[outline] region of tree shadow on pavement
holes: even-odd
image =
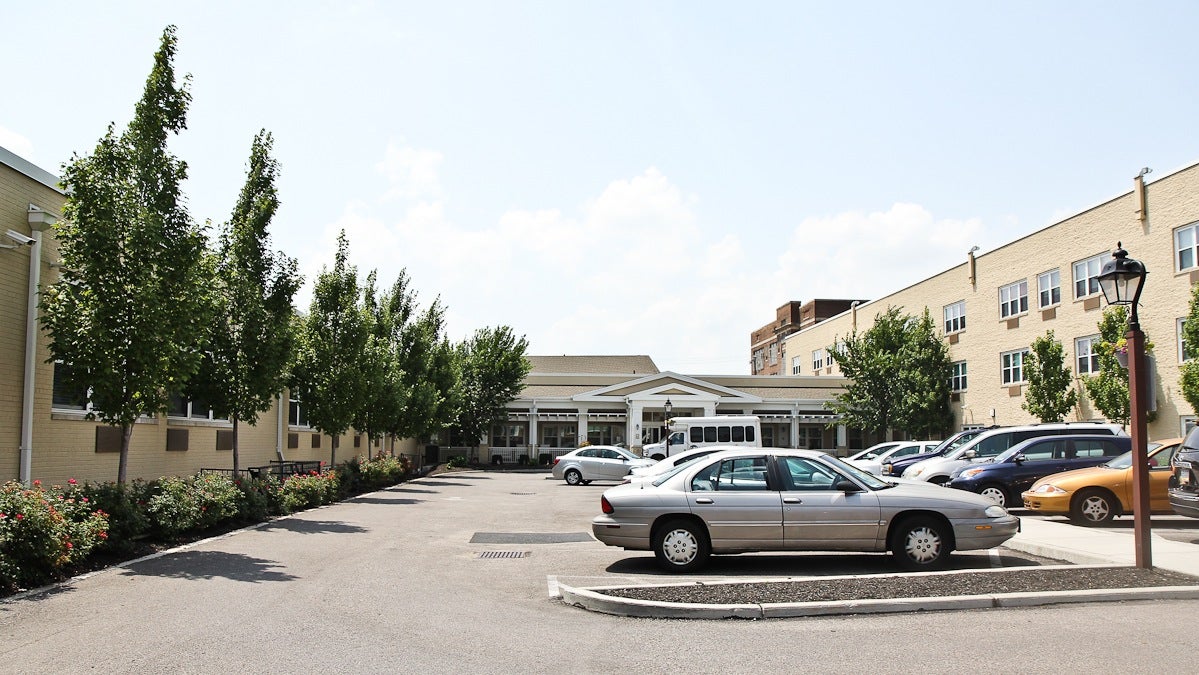
[[[431,480],[421,480],[415,484],[422,486],[447,487],[466,487],[471,485],[469,483],[465,483],[449,481]]]
[[[750,577],[774,577],[891,574],[904,572],[893,562],[889,554],[845,554],[798,553],[785,555],[713,555],[700,573],[692,573],[687,576]],[[1022,554],[1012,554],[1005,551],[997,562],[984,552],[955,554],[949,557],[945,570],[978,570],[983,569],[1040,566],[1044,563]],[[658,567],[654,556],[650,554],[617,560],[606,568],[607,572],[618,574],[641,574],[667,578],[678,577],[675,573],[665,571]]]
[[[337,521],[319,520],[308,520],[300,518],[283,518],[264,524],[258,529],[263,531],[270,530],[282,530],[304,534],[321,534],[325,533],[348,534],[364,533],[368,531],[366,528]]]
[[[424,503],[425,500],[415,499],[393,498],[363,496],[343,500],[343,503],[356,504],[375,504],[398,505],[410,505]]]
[[[277,562],[240,554],[217,551],[183,551],[128,565],[121,573],[128,576],[155,576],[169,578],[200,580],[219,578],[255,583],[292,581],[299,578],[281,571],[281,565]]]
[[[412,493],[435,494],[440,494],[440,492],[436,490],[428,490],[408,488],[393,487],[384,489],[383,492],[390,493]]]

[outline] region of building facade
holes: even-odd
[[[1097,372],[1098,324],[1106,304],[1095,278],[1119,243],[1148,269],[1139,312],[1142,327],[1153,346],[1157,418],[1148,426],[1151,438],[1175,437],[1195,423],[1195,413],[1181,396],[1179,381],[1183,352],[1181,325],[1188,311],[1192,285],[1199,280],[1199,163],[1148,183],[1139,175],[1132,190],[987,253],[963,252],[965,262],[929,278],[790,335],[786,341],[786,353],[806,360],[813,375],[838,374],[827,348],[854,332],[869,329],[877,315],[893,305],[914,316],[927,309],[940,325],[952,358],[952,405],[957,428],[1037,422],[1021,407],[1028,384],[1022,366],[1033,340],[1051,331],[1064,348],[1080,399],[1070,420],[1102,420],[1087,398],[1081,379]]]
[[[785,347],[786,338],[795,332],[843,312],[856,304],[862,304],[863,300],[818,299],[804,303],[792,300],[776,309],[776,320],[752,332],[750,337],[751,347],[750,372],[754,375],[800,375],[804,372],[801,360],[787,354]]]

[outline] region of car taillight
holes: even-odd
[[[555,466],[559,463],[560,457],[554,457],[552,462],[551,467]]]
[[[614,508],[605,496],[601,496],[601,506],[602,512],[606,514],[610,514],[614,513]]]

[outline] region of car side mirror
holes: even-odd
[[[964,451],[963,456],[967,459],[971,459],[971,460],[975,458],[977,454],[974,449]]]
[[[1013,462],[1019,464],[1028,460],[1022,453],[1018,453],[1012,457]]]
[[[840,479],[833,485],[834,489],[847,494],[861,492],[862,490],[858,485],[846,479]]]

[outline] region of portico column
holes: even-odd
[[[531,465],[536,465],[538,457],[537,453],[538,433],[538,416],[536,404],[534,402],[529,409],[528,453]]]
[[[790,423],[790,446],[793,448],[798,448],[799,428],[799,412],[797,407],[793,407]]]
[[[584,442],[588,440],[588,418],[589,408],[580,408],[578,410],[577,443],[580,447]]]
[[[641,451],[642,441],[643,405],[638,404],[634,404],[630,402],[627,406],[626,437],[628,440],[629,449],[639,453]]]

